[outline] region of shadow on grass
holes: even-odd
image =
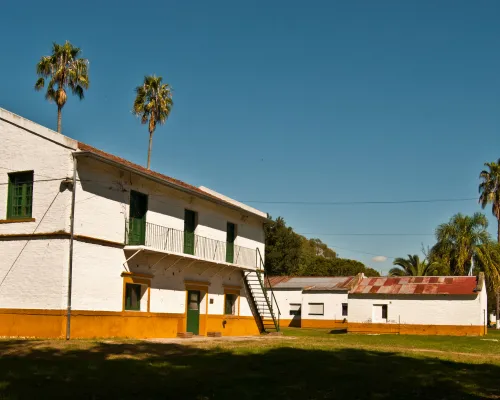
[[[326,399],[462,399],[495,398],[500,395],[500,366],[484,364],[474,365],[429,358],[413,358],[394,353],[349,349],[314,350],[285,347],[262,347],[251,350],[250,344],[233,352],[220,348],[202,349],[180,345],[143,342],[130,344],[99,343],[87,350],[68,347],[62,349],[37,347],[36,342],[22,341],[0,342],[0,398],[57,398],[86,399],[129,398],[137,399],[158,398],[203,399]]]

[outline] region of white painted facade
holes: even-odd
[[[349,294],[349,322],[362,323],[381,323],[415,325],[446,325],[481,326],[485,324],[486,307],[486,290],[484,285],[482,291],[475,296],[465,295],[380,295],[373,296]],[[377,306],[387,305],[387,320],[382,319],[378,312]]]
[[[266,214],[237,202],[206,188],[199,188],[205,195],[162,183],[160,179],[149,178],[128,168],[84,156],[77,142],[0,108],[0,255],[0,309],[65,310],[67,301],[69,260],[73,164],[73,153],[77,155],[72,286],[72,310],[123,312],[124,286],[123,272],[152,275],[149,299],[145,294],[141,299],[141,312],[182,314],[186,312],[186,281],[208,283],[208,294],[203,291],[200,306],[200,314],[223,315],[225,287],[240,288],[237,315],[251,317],[252,313],[244,287],[243,272],[253,270],[259,265],[256,249],[264,257],[264,223]],[[182,235],[184,228],[184,213],[186,209],[197,212],[195,235],[218,241],[219,253],[224,255],[228,221],[236,225],[235,249],[241,257],[232,263],[221,261],[214,262],[210,254],[182,255],[182,239],[177,252],[162,251],[145,245],[137,255],[134,248],[124,247],[130,206],[130,193],[133,189],[148,196],[146,222],[162,228],[162,232],[177,230]],[[32,221],[7,221],[8,173],[34,171]]]
[[[337,321],[347,319],[348,315],[344,316],[342,314],[342,304],[348,304],[348,295],[347,291],[343,292],[329,291],[303,291],[302,302],[302,318],[310,320],[322,320]],[[323,305],[323,315],[318,315],[314,313],[319,307],[315,305]]]

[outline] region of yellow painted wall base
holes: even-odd
[[[54,338],[62,338],[65,333],[66,317],[65,310],[39,310],[23,309],[19,310],[13,309],[0,309],[0,336],[11,337],[31,337]]]
[[[185,314],[160,313],[124,312],[105,312],[73,311],[71,319],[71,338],[93,338],[112,337],[135,338],[161,338],[176,337],[178,332],[185,332]]]
[[[111,337],[130,338],[161,338],[176,337],[178,332],[186,332],[186,314],[133,312],[129,311],[119,312],[91,311],[83,311],[73,310],[71,320],[71,338],[107,338]],[[11,337],[58,338],[64,338],[66,334],[66,310],[30,310],[0,309],[0,336]],[[259,335],[259,330],[253,317],[214,315],[200,315],[200,334],[205,336],[207,332],[214,331],[221,332],[223,336]]]
[[[301,324],[301,328],[316,328],[339,329],[347,329],[347,322],[343,322],[343,320],[329,320],[309,319],[302,319]]]
[[[299,318],[295,318],[297,319],[280,319],[279,323],[280,325],[280,327],[296,327],[300,328],[301,326],[301,319]]]
[[[486,334],[484,326],[440,325],[421,325],[374,323],[348,323],[348,333],[371,334],[369,333],[386,334],[422,335],[438,335],[461,336],[482,336]]]
[[[221,332],[223,336],[238,336],[259,335],[260,333],[256,322],[253,316],[208,315],[207,322],[207,332]]]

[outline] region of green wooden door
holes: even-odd
[[[184,225],[184,253],[194,255],[195,245],[195,234],[194,234],[196,222],[196,212],[189,210],[185,210]]]
[[[142,193],[134,191],[131,191],[130,200],[129,227],[129,245],[145,245],[146,223],[146,216],[148,205],[148,196]]]
[[[200,310],[199,312],[200,304],[200,291],[190,290],[188,292],[187,322],[186,332],[191,332],[195,335],[199,335],[199,320]]]
[[[236,229],[235,228],[235,224],[228,222],[227,225],[226,249],[226,262],[231,263],[235,262],[234,261],[234,245]]]

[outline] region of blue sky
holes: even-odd
[[[500,158],[500,4],[496,1],[289,1],[150,1],[146,3],[89,1],[76,9],[58,0],[51,3],[7,2],[0,13],[0,106],[51,128],[56,129],[56,107],[33,90],[36,60],[49,53],[52,42],[72,41],[90,61],[91,86],[83,102],[71,96],[63,111],[64,134],[145,165],[147,152],[147,130],[130,113],[135,88],[146,74],[157,73],[173,86],[175,105],[168,123],[155,132],[151,168],[196,185],[204,185],[242,201],[292,201],[313,202],[465,198],[477,196],[478,175],[484,162]],[[387,271],[392,261],[374,263],[372,255],[399,256],[419,252],[422,245],[432,245],[434,228],[457,212],[471,213],[480,209],[475,201],[441,203],[345,206],[249,203],[275,216],[283,216],[296,231],[320,238],[345,257],[357,259],[377,269]],[[414,236],[345,236],[350,233],[377,233],[422,234]],[[488,209],[493,234],[496,224]]]

